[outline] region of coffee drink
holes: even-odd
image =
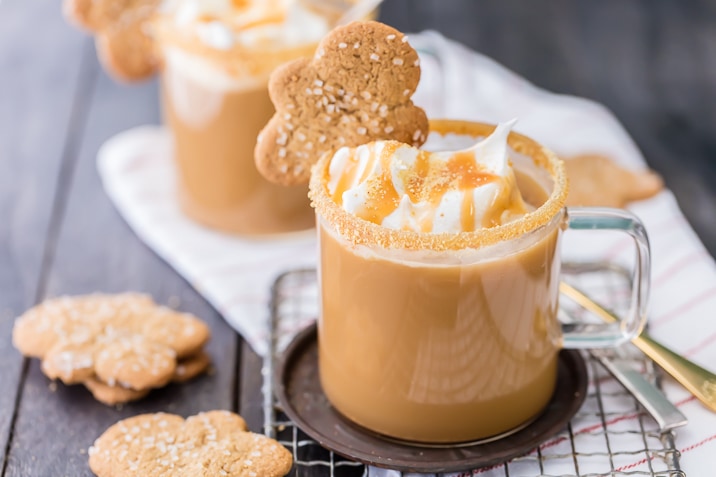
[[[347,244],[323,220],[320,227],[322,296],[322,318],[320,329],[321,377],[325,392],[335,406],[353,420],[379,432],[411,440],[438,442],[462,441],[490,436],[520,425],[538,413],[550,399],[555,385],[559,327],[555,320],[556,297],[543,291],[556,287],[560,265],[554,260],[558,231],[556,227],[529,247],[498,259],[464,264],[423,264],[406,262],[359,251]]]
[[[333,406],[350,420],[373,431],[403,440],[434,443],[452,443],[491,438],[519,428],[538,416],[552,397],[556,381],[557,359],[563,336],[557,317],[560,267],[559,238],[568,221],[564,206],[567,189],[563,163],[537,143],[500,125],[493,134],[491,125],[453,121],[434,121],[430,127],[447,141],[452,134],[473,141],[490,136],[474,146],[455,152],[426,153],[401,144],[376,143],[323,158],[313,172],[310,192],[317,213],[320,245],[321,310],[319,320],[319,364],[322,387]]]
[[[270,234],[311,228],[315,222],[305,187],[281,187],[268,182],[256,171],[253,156],[257,135],[275,111],[268,95],[268,77],[277,66],[291,59],[312,55],[318,41],[329,30],[326,18],[302,8],[297,3],[284,1],[202,2],[179,0],[164,9],[156,22],[156,35],[163,57],[162,88],[164,118],[172,133],[179,183],[179,199],[183,211],[198,222],[223,231],[244,234]]]

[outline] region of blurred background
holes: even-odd
[[[716,140],[716,1],[610,0],[575,2],[564,0],[386,0],[380,9],[380,19],[408,33],[432,28],[498,61],[535,84],[550,91],[581,96],[601,102],[615,113],[639,146],[650,166],[661,174],[711,255],[716,255],[716,201],[714,196]],[[57,178],[71,181],[77,161],[90,160],[103,140],[136,124],[159,123],[156,81],[127,86],[115,83],[98,67],[92,39],[63,21],[60,0],[3,0],[0,4],[0,162],[3,177],[0,204],[3,220],[10,218],[17,233],[37,228],[28,222],[49,211],[34,210],[43,195],[54,194]],[[63,207],[62,196],[55,206]]]
[[[380,18],[404,31],[436,30],[498,61],[538,86],[554,92],[582,96],[602,103],[616,115],[636,142],[651,167],[660,173],[711,254],[716,255],[716,145],[716,1],[643,0],[625,1],[613,0],[572,2],[567,0],[507,1],[457,0],[386,0]]]
[[[217,376],[162,394],[141,407],[145,411],[171,410],[185,415],[210,408],[242,409],[254,430],[261,427],[261,360],[192,286],[133,233],[108,197],[97,173],[97,151],[106,140],[134,126],[161,123],[157,80],[128,85],[115,82],[98,63],[93,38],[67,23],[62,14],[62,0],[0,0],[0,377],[9,391],[0,393],[0,449],[4,449],[2,475],[88,475],[85,449],[101,431],[118,419],[114,409],[88,404],[90,397],[82,390],[62,386],[50,394],[37,362],[25,360],[11,346],[12,325],[17,314],[49,296],[104,291],[140,290],[151,294],[160,303],[173,303],[207,320],[212,327]],[[379,19],[407,33],[432,29],[496,60],[534,84],[549,91],[592,99],[610,108],[635,141],[650,166],[660,173],[711,256],[716,256],[716,0],[384,0]],[[712,363],[714,331],[710,329],[714,286],[706,280],[694,287],[699,275],[675,277],[674,296],[691,290],[698,301],[656,309],[671,323],[660,332],[677,351],[696,353],[703,364]],[[711,270],[713,264],[702,250],[685,258]],[[681,442],[693,449],[714,438],[701,441],[687,438]],[[711,448],[701,447],[703,462],[711,462]],[[693,326],[679,319],[687,316],[694,317]],[[127,406],[124,416],[138,410]],[[38,451],[38,441],[47,445]]]

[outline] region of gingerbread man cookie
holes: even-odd
[[[422,145],[428,135],[428,120],[423,110],[413,104],[411,98],[417,87],[420,76],[419,57],[402,33],[382,23],[372,21],[354,23],[333,30],[321,41],[313,58],[296,60],[281,67],[272,74],[269,85],[269,93],[277,111],[259,136],[255,152],[257,168],[268,180],[285,185],[308,183],[311,167],[321,155],[344,146],[353,147],[376,140],[391,139],[416,146]]]
[[[116,295],[99,294],[75,297],[62,297],[49,300],[29,310],[17,319],[13,331],[13,343],[24,355],[42,359],[42,371],[52,379],[60,379],[66,384],[84,383],[96,395],[101,392],[101,402],[132,400],[142,396],[147,390],[163,386],[172,380],[181,381],[186,377],[203,371],[208,365],[208,360],[201,350],[209,338],[209,330],[206,324],[194,316],[158,306],[146,295],[128,293]],[[114,387],[121,396],[110,398],[108,393]]]
[[[89,450],[89,466],[98,477],[128,477],[138,475],[189,477],[211,476],[258,477],[281,477],[287,474],[292,466],[292,457],[289,451],[276,441],[263,435],[249,432],[245,422],[239,415],[226,411],[209,411],[184,419],[177,415],[162,413],[141,415],[119,421],[104,432]]]
[[[95,377],[90,377],[85,380],[82,383],[92,394],[95,399],[103,403],[111,406],[135,401],[143,398],[149,393],[151,389],[136,390],[116,384],[112,385],[106,383]],[[205,351],[201,351],[195,355],[185,358],[178,361],[173,375],[171,379],[171,383],[184,383],[194,378],[208,369],[211,363],[209,355]]]
[[[150,34],[150,22],[162,0],[64,0],[64,14],[76,24],[94,33],[98,55],[107,70],[119,80],[134,81],[150,77],[158,70],[160,63],[154,40]]]
[[[173,383],[182,383],[188,381],[205,372],[211,366],[211,358],[206,352],[203,351],[178,361],[172,380]]]

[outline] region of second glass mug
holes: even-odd
[[[193,38],[193,28],[185,28],[173,18],[160,16],[155,25],[156,35],[163,59],[163,68],[161,85],[164,119],[172,134],[173,152],[178,175],[178,198],[182,211],[197,222],[221,231],[246,235],[270,235],[313,228],[315,221],[305,185],[287,187],[268,182],[257,170],[254,163],[254,149],[258,134],[275,112],[268,90],[269,76],[279,65],[298,58],[311,56],[319,42],[343,11],[354,4],[356,0],[339,0],[328,2],[321,0],[296,0],[285,14],[249,21],[248,31],[240,30],[232,33],[237,37],[247,33],[251,41],[226,44],[220,41],[220,31],[208,30],[213,22],[197,19],[203,32],[212,34]],[[284,40],[259,41],[260,35],[254,32],[262,28],[274,28],[286,35]],[[219,42],[215,46],[201,40],[204,36]],[[277,8],[288,2],[276,2]],[[271,5],[254,0],[261,6]],[[282,18],[285,24],[275,22]]]
[[[311,56],[320,37],[289,44],[247,44],[237,41],[229,45],[213,45],[192,36],[194,28],[181,28],[173,17],[160,17],[155,26],[163,61],[161,84],[164,119],[172,135],[173,154],[177,172],[178,201],[184,214],[202,224],[221,231],[249,235],[279,233],[312,228],[313,224],[312,212],[306,194],[306,187],[285,187],[271,183],[260,175],[255,166],[253,153],[257,135],[275,112],[268,91],[268,79],[271,72],[282,63],[304,56]],[[267,27],[282,27],[267,22]],[[206,25],[191,25],[197,29]]]
[[[645,323],[649,288],[650,258],[648,239],[640,220],[625,210],[611,209],[566,208],[567,180],[562,162],[538,143],[514,132],[508,140],[519,187],[527,201],[537,206],[536,210],[513,222],[496,227],[457,234],[432,234],[391,230],[350,215],[333,201],[325,186],[328,157],[321,158],[312,175],[310,191],[316,210],[320,249],[319,277],[321,294],[319,321],[319,368],[322,387],[332,405],[348,419],[372,431],[403,440],[430,443],[457,443],[489,438],[516,430],[537,416],[546,407],[555,389],[558,353],[561,348],[612,347],[633,338]],[[561,261],[558,244],[565,229],[619,230],[633,236],[637,252],[631,307],[627,317],[618,325],[596,325],[587,332],[565,332],[557,320]],[[431,132],[474,137],[487,137],[495,126],[461,121],[431,121]]]

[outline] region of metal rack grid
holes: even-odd
[[[503,476],[539,477],[576,476],[580,477],[619,476],[685,477],[685,473],[679,468],[679,453],[675,446],[673,432],[661,433],[654,421],[629,393],[589,354],[584,354],[589,374],[589,387],[585,403],[566,428],[528,454],[489,468],[454,474],[429,474],[434,477]],[[366,466],[350,461],[324,449],[294,425],[282,412],[273,395],[273,374],[277,357],[296,333],[312,323],[317,315],[318,295],[315,270],[297,270],[285,273],[275,281],[272,294],[271,350],[264,362],[264,433],[277,439],[292,451],[295,464],[291,476],[370,477],[415,477],[428,474],[409,474]],[[565,264],[563,268],[563,279],[589,292],[594,299],[617,313],[624,311],[629,298],[630,281],[622,267],[601,264]],[[629,344],[614,352],[612,357],[627,361],[659,387],[660,381],[659,372],[653,363]],[[563,298],[560,311],[573,319],[590,320],[579,307]]]

